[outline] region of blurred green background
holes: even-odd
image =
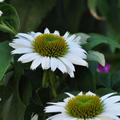
[[[8,55],[4,57],[7,60],[12,59],[10,56],[10,48],[1,42],[6,41],[6,40],[10,42],[14,38],[14,34],[20,32],[41,31],[42,33],[47,26],[52,33],[55,30],[59,30],[62,36],[67,30],[71,33],[85,33],[91,36],[88,41],[88,49],[97,50],[105,55],[106,63],[109,63],[111,66],[111,71],[107,74],[102,74],[97,72],[97,62],[89,62],[89,69],[84,67],[76,66],[76,71],[74,80],[68,77],[70,76],[64,76],[58,71],[55,73],[62,79],[56,83],[56,85],[58,92],[58,99],[63,98],[63,93],[66,91],[70,91],[76,93],[81,90],[86,91],[90,90],[99,94],[100,95],[111,92],[115,91],[120,92],[120,44],[120,0],[33,0],[5,0],[5,3],[0,3],[0,8],[3,12],[3,21],[5,25],[10,27],[11,29],[5,29],[0,25],[1,32],[0,33],[0,60],[3,54]],[[0,120],[30,120],[32,113],[39,113],[39,120],[44,120],[46,116],[45,116],[43,111],[44,107],[49,100],[53,99],[50,94],[49,91],[50,88],[42,88],[41,86],[42,70],[31,71],[27,69],[29,65],[24,65],[16,61],[11,64],[9,60],[6,62],[10,65],[5,67],[2,78],[0,78],[0,97],[3,99],[0,103]],[[4,66],[0,65],[1,72]],[[94,41],[90,43],[89,41]],[[0,62],[4,63],[5,61]],[[13,8],[10,7],[13,6]]]

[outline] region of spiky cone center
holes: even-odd
[[[81,96],[79,95],[75,97],[70,99],[67,104],[65,108],[68,115],[69,113],[69,115],[77,118],[86,119],[93,118],[97,116],[98,115],[103,112],[104,105],[103,104],[98,96],[89,96],[83,95]]]
[[[37,36],[33,42],[33,45],[35,52],[39,53],[41,56],[54,57],[61,57],[65,55],[68,51],[68,49],[69,49],[67,44],[64,38],[60,36],[52,34],[43,34],[38,36]]]

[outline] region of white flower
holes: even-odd
[[[4,0],[0,0],[0,3],[6,1]]]
[[[38,120],[38,115],[36,113],[32,118],[31,120]]]
[[[45,108],[45,112],[48,113],[56,113],[56,115],[54,115],[48,118],[47,120],[120,120],[120,118],[117,116],[120,116],[120,96],[118,95],[114,95],[117,93],[112,93],[104,95],[105,96],[100,97],[89,91],[85,94],[84,95],[81,91],[77,96],[75,96],[69,93],[66,93],[69,97],[63,100],[65,101],[61,102],[53,103],[51,102],[47,104],[51,104]]]
[[[62,73],[68,73],[71,77],[75,77],[74,76],[75,69],[73,64],[85,66],[88,66],[87,62],[83,59],[86,59],[86,51],[81,48],[77,41],[81,38],[72,34],[71,37],[67,31],[63,36],[60,36],[60,33],[57,31],[53,32],[55,33],[50,33],[50,32],[47,27],[44,31],[44,33],[37,32],[37,33],[32,32],[28,34],[22,33],[17,34],[17,38],[13,40],[13,42],[9,44],[9,45],[15,49],[15,50],[12,51],[12,54],[24,54],[17,60],[23,63],[33,62],[32,63],[30,68],[33,70],[37,68],[37,67],[41,65],[42,69],[46,70],[48,69],[52,69],[50,70],[54,71],[58,68]]]
[[[0,9],[0,15],[1,17],[3,13]]]

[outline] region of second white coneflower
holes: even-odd
[[[57,102],[55,103],[51,102],[47,104],[51,104],[49,106],[45,107],[45,112],[48,113],[55,113],[55,116],[54,114],[46,120],[120,120],[119,115],[120,117],[120,96],[115,93],[110,93],[105,95],[101,97],[100,97],[90,91],[85,94],[84,95],[81,91],[77,96],[75,96],[69,93],[65,93],[70,97],[68,97],[62,102]]]
[[[48,69],[52,69],[50,70],[54,71],[58,68],[62,73],[67,73],[72,77],[74,77],[74,73],[75,69],[73,64],[85,66],[88,66],[87,62],[85,61],[86,57],[86,51],[83,49],[81,47],[78,43],[78,40],[80,40],[80,37],[78,37],[75,35],[69,35],[69,33],[67,31],[62,37],[57,30],[53,33],[49,33],[51,32],[46,28],[44,32],[44,33],[37,32],[37,33],[32,32],[27,34],[23,33],[21,33],[17,34],[17,38],[13,40],[13,42],[9,44],[10,46],[14,48],[14,49],[12,52],[12,54],[24,54],[17,60],[23,63],[33,62],[32,63],[30,67],[33,70],[37,68],[37,67],[41,65],[42,69],[46,70]]]
[[[0,18],[3,14],[3,13],[0,9]]]

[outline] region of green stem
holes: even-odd
[[[51,70],[47,70],[43,72],[42,86],[44,88],[48,87],[49,85],[50,87],[50,88],[54,97],[56,98],[57,97],[56,88],[55,81],[56,83],[56,77],[54,73],[54,72],[51,71]]]
[[[44,71],[43,73],[42,84],[43,89],[44,88],[48,87],[48,86],[49,82],[48,84],[49,79],[48,81],[49,78],[48,71]]]
[[[49,80],[52,92],[53,95],[56,99],[57,96],[55,83],[56,82],[56,78],[55,74],[51,71],[50,70],[49,75],[50,79]]]

